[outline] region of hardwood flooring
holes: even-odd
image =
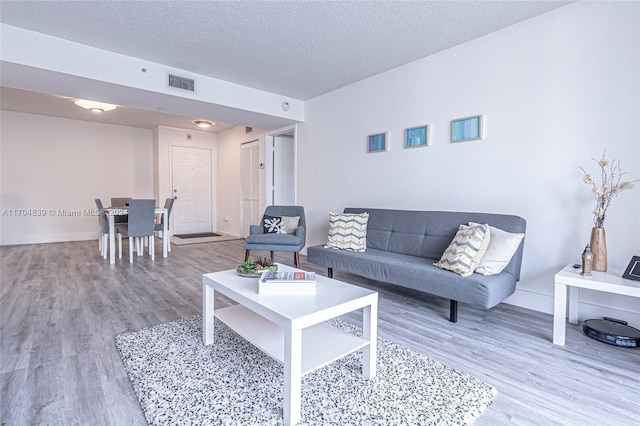
[[[117,334],[172,321],[182,317],[201,314],[201,277],[203,273],[232,268],[244,259],[243,240],[193,245],[173,246],[169,258],[137,258],[131,266],[127,258],[112,265],[99,256],[96,241],[0,247],[0,386],[0,424],[7,425],[142,425],[146,423],[113,341]],[[460,304],[459,323],[453,324],[447,320],[449,304],[446,300],[336,271],[333,278],[375,289],[379,292],[379,334],[452,367],[480,378],[498,388],[498,396],[476,423],[480,425],[632,425],[640,420],[640,350],[610,346],[586,337],[579,326],[568,325],[566,347],[552,345],[552,316],[504,304],[487,311]],[[293,256],[288,253],[276,253],[276,261],[293,266]],[[302,268],[325,274],[325,269],[309,263],[301,256]],[[359,321],[358,314],[352,314],[346,320]]]

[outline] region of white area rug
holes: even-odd
[[[135,332],[118,335],[115,342],[149,425],[197,424],[202,425],[282,425],[283,367],[243,339],[216,318],[215,343],[205,347],[202,342],[201,316],[194,316]],[[377,375],[371,382],[361,376],[361,350],[303,377],[302,386],[302,424],[316,425],[470,425],[491,402],[497,393],[495,388],[471,376],[456,371],[427,357],[379,337]],[[355,334],[361,334],[360,328],[339,320],[333,320],[332,324]]]

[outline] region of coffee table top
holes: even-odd
[[[243,277],[237,274],[236,270],[228,270],[203,275],[203,284],[212,287],[216,290],[286,329],[293,328],[303,328],[335,317],[373,303],[377,303],[378,294],[377,292],[316,274],[316,295],[258,295],[258,278]],[[278,271],[294,271],[299,270],[279,263]]]

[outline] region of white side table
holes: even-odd
[[[554,319],[553,320],[553,343],[559,345],[564,346],[565,342],[566,326],[565,321],[567,317],[566,313],[567,301],[567,290],[569,290],[569,322],[573,324],[578,324],[579,296],[579,289],[583,288],[617,294],[640,298],[640,282],[625,279],[620,276],[623,274],[616,274],[609,272],[603,272],[593,271],[591,276],[584,276],[580,274],[581,268],[572,268],[572,265],[568,265],[555,275]]]

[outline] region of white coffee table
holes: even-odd
[[[206,346],[214,342],[214,315],[248,341],[276,360],[284,364],[285,377],[284,386],[284,422],[288,425],[299,423],[301,416],[301,380],[303,376],[359,349],[363,348],[363,378],[372,379],[376,374],[377,311],[378,293],[322,276],[317,276],[317,290],[315,295],[258,295],[258,279],[239,276],[234,270],[203,274],[203,341]],[[363,338],[354,336],[326,323],[330,319],[363,308]],[[216,290],[239,304],[218,309],[214,308],[214,295]],[[294,271],[297,269],[279,264],[280,271]]]
[[[580,269],[573,268],[571,264],[555,274],[555,284],[553,330],[553,344],[564,346],[565,342],[567,311],[567,289],[570,293],[568,319],[571,324],[578,324],[579,318],[579,292],[581,288],[640,298],[640,283],[630,280],[621,277],[622,271],[608,272],[593,271],[591,276],[584,276],[580,274]]]

